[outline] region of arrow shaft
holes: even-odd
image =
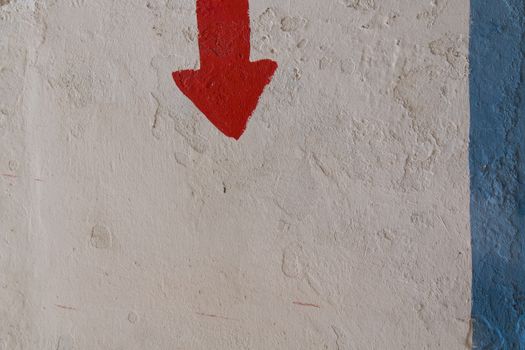
[[[199,46],[201,65],[201,69],[212,68],[218,64],[226,62],[233,63],[248,62],[250,54],[250,33],[249,4],[248,0],[197,0],[197,18],[199,33]]]

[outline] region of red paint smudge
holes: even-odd
[[[320,308],[320,306],[315,304],[299,302],[298,301],[294,301],[293,304],[295,305],[307,307],[312,307],[321,309]]]
[[[196,312],[197,315],[205,317],[214,318],[226,320],[231,320],[238,321],[238,320],[231,318],[226,317],[213,314],[208,314],[204,313]]]
[[[200,69],[173,72],[173,78],[177,86],[218,129],[227,136],[239,139],[244,132],[248,121],[256,107],[260,97],[265,87],[270,81],[277,67],[277,63],[271,60],[249,61],[250,53],[250,24],[248,11],[249,5],[247,0],[197,0],[197,18],[199,33]]]

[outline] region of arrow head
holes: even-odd
[[[211,122],[223,133],[227,136],[238,140],[244,132],[248,121],[256,107],[259,99],[265,87],[270,81],[277,67],[277,63],[270,60],[261,60],[254,62],[240,62],[224,63],[208,66],[199,70],[188,70],[173,72],[173,78],[176,84],[180,89]]]

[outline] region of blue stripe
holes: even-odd
[[[471,216],[473,277],[472,294],[473,299],[472,314],[474,325],[474,349],[525,349],[525,142],[525,0],[471,0],[470,77],[471,128],[470,135]]]

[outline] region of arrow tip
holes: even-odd
[[[224,134],[237,140],[241,137],[245,130],[248,121],[257,106],[260,97],[266,86],[270,81],[277,67],[277,63],[271,60],[261,60],[256,62],[234,63],[224,63],[218,66],[208,66],[199,70],[188,70],[173,72],[173,78],[177,86],[214,125]]]

